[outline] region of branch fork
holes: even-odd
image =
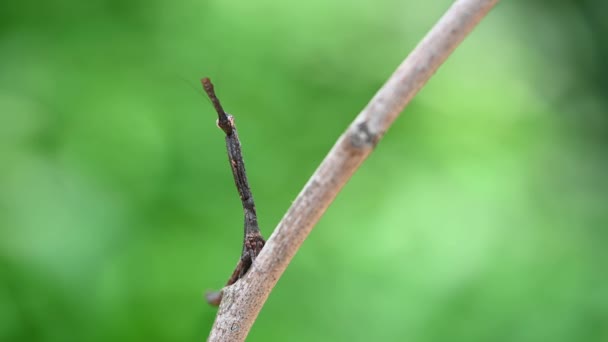
[[[223,297],[214,324],[207,341],[244,341],[271,291],[314,226],[345,184],[373,150],[386,131],[415,95],[461,42],[499,0],[456,0],[444,15],[391,76],[335,144],[301,191],[257,256],[243,254],[246,259],[255,259],[255,268],[250,272],[242,273],[241,280],[223,289]],[[218,100],[213,102],[217,112],[223,112]],[[221,115],[217,123],[222,127]]]

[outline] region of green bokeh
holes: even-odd
[[[0,341],[204,341],[217,311],[203,303],[203,291],[222,287],[238,259],[242,234],[242,212],[227,161],[222,133],[214,126],[215,115],[198,84],[200,77],[210,76],[226,109],[236,117],[263,233],[267,237],[338,136],[448,6],[451,1],[181,1],[4,1],[0,6]],[[606,49],[605,1],[510,2],[504,1],[485,19],[416,98],[323,217],[274,290],[249,336],[252,341],[608,341],[608,177],[608,121]]]

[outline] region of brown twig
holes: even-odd
[[[270,292],[309,233],[344,185],[373,149],[389,127],[414,96],[467,35],[499,0],[457,0],[394,73],[338,140],[286,213],[252,266],[251,270],[239,281],[223,290],[223,298],[208,341],[243,341],[246,337]]]
[[[254,201],[247,178],[242,153],[241,146],[233,116],[225,112],[215,92],[214,87],[209,78],[203,78],[201,82],[205,91],[210,99],[218,115],[217,125],[224,131],[229,161],[242,204],[244,211],[244,234],[243,251],[235,269],[225,286],[231,285],[244,276],[257,256],[263,248],[265,241],[261,235],[257,220],[257,216]],[[222,297],[221,292],[210,292],[205,295],[208,302],[213,305],[219,305]]]

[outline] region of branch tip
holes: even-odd
[[[228,135],[232,134],[233,126],[229,119],[228,114],[224,110],[215,92],[214,87],[211,81],[208,77],[201,78],[201,83],[204,89],[212,103],[218,115],[218,120],[217,125]]]

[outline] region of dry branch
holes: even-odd
[[[269,294],[301,245],[319,219],[351,176],[371,152],[389,127],[409,102],[465,37],[499,0],[457,0],[398,68],[338,140],[329,153],[307,183],[278,225],[248,272],[234,284],[223,289],[223,297],[208,341],[243,341],[246,337]]]

